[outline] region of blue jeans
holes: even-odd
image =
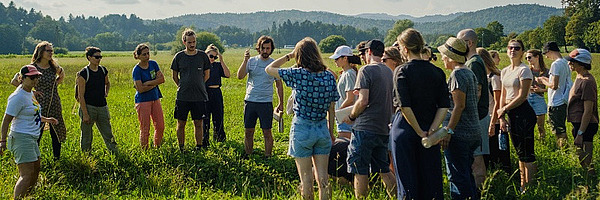
[[[388,148],[389,136],[376,134],[368,131],[363,131],[353,130],[350,144],[348,147],[348,156],[347,160],[348,166],[348,172],[350,173],[362,175],[369,175],[369,173],[386,173],[390,172],[389,166],[390,164],[389,157],[387,152]]]
[[[479,195],[477,195],[477,189],[472,172],[472,166],[474,159],[473,154],[476,148],[479,147],[479,138],[476,140],[453,140],[451,139],[448,148],[444,152],[446,162],[446,166],[450,188],[450,191],[452,199],[477,199]]]
[[[305,120],[295,116],[292,121],[289,138],[289,144],[288,155],[297,158],[310,157],[314,155],[329,155],[332,145],[331,138],[327,124],[327,120],[325,119],[318,121]]]

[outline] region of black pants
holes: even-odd
[[[486,163],[486,169],[501,169],[505,171],[509,175],[512,173],[510,155],[510,147],[505,150],[500,150],[498,138],[500,134],[508,134],[500,130],[500,125],[496,123],[495,128],[495,135],[489,138],[489,142],[490,154],[488,155],[484,155],[485,165]]]
[[[507,112],[508,115],[510,127],[509,126],[510,138],[515,148],[520,161],[525,162],[532,162],[536,161],[534,150],[534,128],[536,124],[537,120],[535,113],[533,109],[527,101],[524,101],[521,105]]]
[[[50,124],[50,133],[52,141],[52,147],[53,151],[54,159],[58,159],[60,158],[61,148],[61,144],[58,138],[57,134],[52,126]],[[39,145],[43,135],[45,123],[43,123],[40,132],[40,136],[37,142],[38,142],[38,147]]]
[[[209,134],[211,117],[212,115],[213,129],[213,139],[218,142],[222,142],[226,140],[226,135],[224,129],[223,120],[224,122],[224,111],[223,96],[220,88],[207,88],[207,92],[208,94],[209,100],[206,104],[206,115],[203,121],[204,128],[203,129],[204,132],[203,137],[203,145],[209,145]]]

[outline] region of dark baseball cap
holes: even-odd
[[[542,54],[546,54],[549,51],[555,51],[560,52],[560,50],[556,42],[552,41],[545,43],[542,50]]]
[[[368,41],[364,48],[366,49],[370,49],[374,54],[378,55],[376,52],[383,54],[385,47],[384,43],[382,41],[376,39]]]
[[[32,65],[26,65],[21,68],[20,73],[23,76],[27,76],[42,75],[42,73],[38,71],[36,67]]]

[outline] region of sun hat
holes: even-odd
[[[590,52],[584,49],[574,49],[566,58],[566,60],[571,61],[576,61],[585,64],[590,65],[592,60]]]
[[[448,57],[457,62],[462,63],[466,63],[467,49],[466,43],[462,40],[454,37],[450,37],[444,44],[438,47],[437,48],[440,53]]]

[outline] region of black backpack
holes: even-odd
[[[89,79],[89,69],[88,67],[90,66],[87,66],[82,69],[85,69],[86,74],[85,81],[87,83]],[[78,86],[76,82],[75,85],[75,97],[76,101],[79,101],[78,96]],[[106,70],[103,66],[99,66],[99,67],[102,71],[104,76],[106,76],[107,73]],[[76,75],[76,79],[79,75],[79,71]]]

